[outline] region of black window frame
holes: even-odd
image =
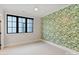
[[[11,34],[22,33],[32,33],[33,31],[34,18],[26,17],[13,15],[7,14],[7,34]],[[16,17],[16,33],[12,33],[14,32],[10,33],[8,31],[8,16]],[[19,18],[25,18],[25,32],[19,32]],[[32,32],[27,32],[27,19],[31,19],[32,21]]]

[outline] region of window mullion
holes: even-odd
[[[19,29],[17,28],[19,27],[18,24],[18,17],[16,17],[16,32],[17,34]]]
[[[25,24],[25,32],[27,32],[27,19],[26,17]]]

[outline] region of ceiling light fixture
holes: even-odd
[[[38,8],[34,8],[34,11],[38,11]]]

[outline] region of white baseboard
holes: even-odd
[[[79,53],[79,52],[73,50],[62,46],[56,44],[52,42],[45,40],[41,40],[44,42],[57,47],[61,49],[66,51],[65,55],[66,54],[74,54],[78,55]]]

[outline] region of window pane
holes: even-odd
[[[23,26],[24,26],[25,20],[25,18],[19,18],[19,22],[20,24],[18,25]]]
[[[16,17],[12,17],[14,18],[11,20],[16,22]]]
[[[32,23],[33,20],[31,19],[27,19],[27,23]]]
[[[19,27],[25,27],[25,23],[19,23]]]
[[[19,18],[19,22],[23,22],[22,18]]]
[[[19,18],[19,22],[21,22],[25,23],[25,18]]]
[[[8,33],[12,33],[12,28],[8,28]]]
[[[24,29],[25,27],[25,22],[23,25]]]
[[[27,31],[28,32],[32,32],[32,28],[29,28],[28,26]]]
[[[23,27],[23,23],[19,23],[19,27]]]
[[[33,26],[32,28],[33,24],[33,20],[31,19],[27,19],[27,32],[32,32],[33,30]]]
[[[8,21],[12,21],[12,17],[10,16],[8,16]]]
[[[32,24],[27,24],[27,27],[32,27]]]
[[[25,32],[25,18],[19,18],[19,32]]]
[[[25,23],[25,18],[23,18],[23,23]]]
[[[19,28],[19,32],[25,32],[25,28]]]
[[[16,33],[16,28],[11,28],[13,29],[13,33]]]
[[[13,27],[16,27],[16,22],[13,22]]]
[[[12,27],[12,22],[8,22],[8,27]]]
[[[24,33],[25,31],[25,26],[24,28]]]
[[[19,32],[22,32],[22,28],[19,28]]]
[[[8,16],[8,33],[16,33],[16,17],[12,16]]]

